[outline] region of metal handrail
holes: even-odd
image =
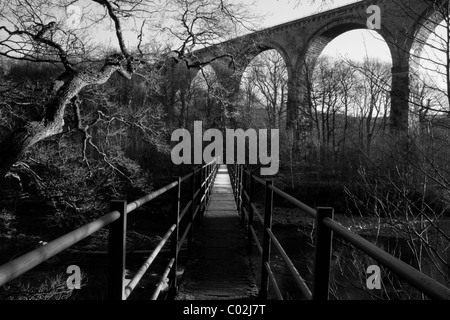
[[[127,213],[129,213],[139,208],[154,199],[172,189],[178,185],[178,181],[176,181],[160,189],[133,202],[128,204],[127,207]]]
[[[280,290],[277,282],[274,275],[272,270],[268,262],[264,262],[264,267],[268,274],[269,279],[273,286],[278,300],[283,300],[283,297]]]
[[[313,218],[317,218],[317,210],[314,209],[305,204],[292,196],[279,189],[272,185],[267,187],[272,190],[273,190],[274,193],[280,196],[303,211],[308,214]]]
[[[287,265],[289,270],[290,271],[292,276],[296,282],[302,293],[308,300],[312,299],[312,294],[305,282],[305,281],[300,275],[298,271],[295,267],[293,263],[281,245],[276,237],[270,229],[267,229],[267,231],[279,253]]]
[[[259,240],[257,236],[256,232],[253,226],[248,227],[250,228],[253,238],[253,239],[255,242],[257,246],[258,250],[261,256],[263,251],[263,250]]]
[[[160,281],[152,296],[150,300],[157,300],[157,298],[158,298],[163,286],[166,284],[166,281],[175,261],[175,258],[172,258],[169,262],[162,276],[161,275]]]
[[[127,299],[131,293],[149,268],[158,255],[160,251],[164,246],[169,239],[176,227],[175,223],[165,235],[161,241],[159,243],[152,253],[147,259],[134,276],[132,280],[130,282],[125,288],[125,295]]]
[[[51,258],[89,236],[120,218],[120,213],[117,211],[113,211],[98,219],[60,237],[55,240],[50,242],[43,246],[38,248],[0,266],[0,286],[1,286],[16,278],[47,260]]]
[[[2,286],[72,246],[103,228],[110,226],[115,222],[117,223],[123,215],[126,220],[126,215],[137,209],[152,200],[176,187],[180,188],[181,183],[195,177],[200,172],[209,171],[209,175],[204,177],[206,184],[200,183],[197,191],[193,193],[193,198],[188,203],[181,214],[181,218],[185,217],[188,211],[197,199],[203,187],[207,185],[204,191],[206,195],[210,190],[213,178],[217,172],[219,159],[214,159],[213,161],[199,168],[179,179],[158,190],[127,204],[120,210],[114,210],[103,216],[42,246],[0,266],[0,286]],[[180,218],[180,213],[178,210],[178,223],[171,226],[163,238],[135,275],[128,285],[122,287],[122,294],[114,296],[120,296],[124,299],[128,298],[131,293],[169,239],[177,228]],[[208,198],[203,197],[200,202],[192,211],[192,218],[193,220],[201,208],[205,206],[203,200]],[[192,226],[191,221],[181,240],[184,241]],[[177,256],[169,264],[166,278],[172,266],[176,262]],[[177,238],[177,247],[181,247],[182,242]],[[122,231],[126,233],[126,228]],[[121,277],[123,277],[123,269]]]
[[[422,292],[428,295],[430,298],[440,300],[450,300],[450,289],[401,260],[391,255],[382,249],[374,245],[360,236],[350,231],[335,221],[324,217],[323,222],[327,227],[338,235],[352,244],[359,249],[379,262],[402,278],[417,289]]]
[[[191,206],[193,203],[193,202],[191,199],[186,205],[180,215],[180,221],[183,220],[184,217],[188,211],[191,207]]]
[[[450,300],[450,289],[406,263],[366,240],[355,233],[347,229],[340,224],[329,217],[319,215],[317,210],[312,208],[290,195],[252,174],[250,170],[245,170],[244,174],[251,178],[246,181],[255,181],[265,185],[267,189],[280,196],[312,217],[316,219],[316,223],[326,228],[330,237],[334,234],[347,241],[383,265],[406,281],[418,290],[433,299],[441,299]],[[238,210],[249,219],[255,213],[264,225],[264,220],[252,200],[252,196],[251,191],[246,191],[246,185],[240,181],[240,168],[236,169],[236,165],[230,167],[232,185],[235,190],[235,195],[236,199],[243,199],[248,206],[250,210]],[[316,291],[313,295],[279,242],[269,227],[264,230],[277,249],[297,283],[305,298],[310,299],[320,296],[328,296],[328,292],[319,295]],[[270,243],[269,248],[263,247],[261,245],[253,225],[249,222],[248,227],[250,237],[250,241],[255,241],[261,257],[266,250],[270,250]],[[269,269],[267,269],[269,280],[273,281],[269,264]],[[330,256],[328,251],[327,269],[329,273],[329,264]],[[263,269],[267,268],[268,261],[263,262]],[[331,251],[331,240],[327,248]],[[315,279],[317,279],[321,275],[315,275]],[[316,250],[316,265],[318,254]],[[327,257],[327,252],[321,254]],[[242,198],[240,192],[244,195]],[[328,283],[326,289],[328,290]]]
[[[253,212],[254,213],[256,214],[259,220],[263,225],[264,223],[264,218],[262,216],[254,203],[251,203],[251,205]]]

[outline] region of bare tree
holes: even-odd
[[[173,59],[191,66],[188,56],[190,51],[200,45],[207,45],[233,33],[243,21],[243,4],[232,4],[228,1],[196,0],[192,1],[170,0],[161,3],[148,0],[115,1],[103,0],[79,1],[33,0],[13,0],[0,3],[0,55],[12,59],[55,64],[61,68],[61,72],[44,94],[46,99],[40,106],[40,114],[29,119],[25,124],[13,129],[0,143],[0,152],[2,159],[0,166],[0,177],[4,176],[12,165],[21,157],[24,151],[38,142],[64,131],[65,117],[68,108],[73,108],[75,115],[81,115],[80,108],[79,95],[86,87],[104,84],[113,74],[117,73],[128,80],[142,69],[153,67],[158,57],[154,57],[150,50],[153,39],[149,43],[145,43],[148,32],[165,30],[175,39],[171,50]],[[93,29],[103,27],[106,20],[115,37],[116,47],[105,51],[104,46],[95,45]],[[80,12],[79,23],[69,23],[63,19],[66,10],[75,4]],[[88,125],[84,124],[81,118],[76,117],[75,129],[82,131],[89,141]],[[170,21],[167,27],[160,23],[152,24],[148,22],[165,15]],[[133,48],[127,41],[130,33],[137,41]]]
[[[287,88],[287,69],[283,57],[274,50],[269,50],[258,55],[250,65],[244,80],[246,87],[254,87],[253,92],[248,91],[250,100],[257,97],[262,105],[264,105],[267,113],[268,121],[268,126],[272,128],[282,128],[286,118]]]
[[[363,63],[355,63],[350,61],[346,61],[352,69],[358,71],[360,75],[358,84],[356,87],[356,94],[355,96],[359,98],[355,105],[354,111],[354,115],[358,121],[358,138],[360,147],[370,156],[371,154],[371,146],[374,139],[380,134],[387,133],[388,118],[390,103],[390,81],[391,77],[390,72],[390,66],[386,63],[366,59]]]

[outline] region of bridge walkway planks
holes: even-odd
[[[251,261],[246,248],[246,231],[241,227],[228,171],[226,165],[221,165],[215,179],[210,202],[200,227],[195,236],[194,243],[190,257],[180,283],[177,300],[240,300],[257,299],[257,289],[255,275],[251,265]]]

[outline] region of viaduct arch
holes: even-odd
[[[288,71],[287,127],[294,128],[298,126],[298,111],[303,102],[302,74],[306,61],[312,67],[326,45],[341,34],[356,29],[367,29],[368,9],[372,4],[381,8],[381,29],[376,30],[388,45],[392,59],[392,75],[390,129],[396,131],[408,130],[410,119],[409,115],[410,75],[416,55],[420,54],[423,44],[433,30],[442,20],[429,0],[365,0],[255,32],[209,47],[193,52],[189,59],[193,61],[205,62],[209,61],[218,78],[230,92],[238,92],[242,73],[248,65],[257,55],[266,50],[274,49],[283,57]],[[172,67],[172,90],[177,90],[190,83],[198,72],[197,68],[188,69],[184,63],[178,63]],[[442,0],[441,5],[449,2]]]

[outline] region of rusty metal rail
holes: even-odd
[[[165,283],[168,283],[170,296],[176,294],[177,288],[176,270],[178,259],[178,254],[184,242],[188,238],[188,245],[192,244],[194,222],[204,214],[209,202],[213,182],[219,166],[217,159],[170,183],[170,184],[160,189],[130,203],[120,200],[112,201],[110,205],[111,212],[34,250],[0,266],[0,286],[4,285],[51,258],[105,227],[109,226],[109,238],[108,249],[109,263],[108,286],[108,300],[126,300],[157,257],[161,250],[170,239],[171,247],[171,259],[151,299],[157,299]],[[126,251],[127,215],[152,200],[169,191],[173,191],[173,212],[172,217],[173,223],[158,245],[137,272],[127,286],[124,285],[125,275]],[[180,210],[181,198],[181,184],[189,180],[191,184],[190,199],[182,211]],[[184,218],[190,218],[181,240],[179,236],[180,222]]]
[[[261,279],[260,298],[265,300],[268,298],[269,282],[274,289],[277,299],[283,299],[270,266],[270,258],[271,244],[273,244],[286,264],[289,271],[306,300],[327,300],[329,295],[329,278],[333,236],[337,236],[353,245],[360,250],[380,263],[421,292],[425,294],[431,299],[444,300],[450,300],[450,289],[406,263],[395,257],[353,232],[347,229],[333,219],[334,212],[333,208],[320,208],[314,209],[274,186],[271,181],[262,179],[253,174],[250,170],[245,170],[243,165],[230,165],[229,170],[235,197],[241,217],[242,224],[247,226],[248,232],[248,248],[250,253],[254,242],[262,259],[261,268]],[[273,197],[275,193],[315,219],[316,232],[315,239],[315,257],[313,275],[313,290],[311,291],[272,231]],[[258,210],[255,204],[255,182],[264,186],[264,218]],[[254,215],[264,227],[262,245],[255,230]]]

